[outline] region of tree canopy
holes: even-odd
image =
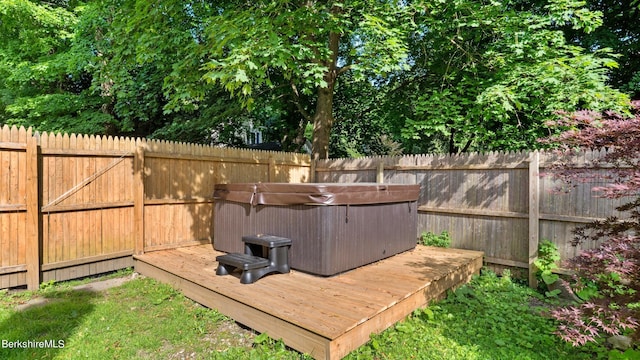
[[[321,158],[328,157],[330,136],[334,121],[334,92],[340,76],[351,71],[356,77],[364,80],[408,68],[408,38],[413,28],[415,9],[405,3],[394,1],[361,0],[344,2],[334,1],[325,2],[305,1],[258,1],[221,8],[218,16],[213,16],[206,30],[213,39],[214,46],[205,65],[207,71],[203,77],[208,81],[221,84],[233,96],[238,95],[246,106],[253,107],[253,93],[262,89],[289,88],[289,100],[294,103],[300,118],[298,133],[302,133],[308,122],[313,124],[313,153]]]
[[[596,110],[612,109],[621,110],[627,106],[627,97],[607,85],[608,70],[617,66],[610,52],[604,49],[596,53],[589,53],[565,40],[562,27],[569,26],[578,31],[591,31],[601,23],[598,14],[581,7],[581,3],[576,1],[550,1],[543,6],[525,8],[517,3],[451,1],[444,3],[434,3],[428,16],[420,21],[425,30],[417,36],[411,47],[412,57],[416,59],[413,71],[402,73],[394,82],[399,96],[387,97],[395,107],[403,106],[402,113],[396,116],[402,137],[418,152],[426,150],[423,144],[439,139],[447,152],[528,149],[548,130],[544,125],[545,121],[555,116],[555,111],[586,108]]]
[[[580,32],[570,28],[564,28],[570,42],[578,43],[589,51],[596,51],[607,47],[617,54],[618,67],[611,71],[609,79],[610,84],[628,93],[635,99],[640,99],[640,24],[638,20],[640,16],[640,2],[636,0],[610,1],[602,1],[588,0],[585,5],[592,11],[596,11],[602,14],[602,25],[587,33]]]
[[[280,142],[286,150],[298,151],[310,139],[315,156],[354,156],[406,152],[456,152],[476,150],[523,149],[539,146],[535,139],[552,131],[544,125],[560,110],[573,111],[578,109],[626,111],[629,95],[638,96],[636,85],[640,65],[635,60],[639,25],[626,16],[615,17],[602,2],[587,3],[573,0],[529,1],[482,1],[460,0],[385,1],[367,0],[337,1],[188,1],[92,0],[82,3],[70,0],[48,1],[0,0],[0,123],[32,126],[39,130],[139,136],[205,143],[241,144],[241,129],[248,125],[261,128],[267,139]],[[638,3],[614,3],[635,13]]]
[[[66,7],[28,1],[8,1],[2,0],[0,7],[0,123],[26,125],[53,131],[94,132],[101,131],[111,118],[102,112],[103,99],[90,91],[89,86],[91,79],[89,58],[77,50],[76,43],[76,30],[79,23],[78,12],[71,11]]]

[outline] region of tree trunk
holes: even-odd
[[[337,64],[338,48],[340,35],[336,33],[329,33],[329,47],[332,53],[329,61],[324,64],[328,69],[324,76],[324,81],[328,84],[324,87],[318,87],[316,109],[313,118],[313,130],[312,153],[314,158],[325,159],[329,157],[329,145],[331,130],[334,121],[333,114],[333,106],[334,90],[337,73]]]
[[[318,95],[315,113],[313,117],[313,134],[312,151],[314,158],[325,159],[329,157],[329,145],[331,130],[333,123],[333,86],[318,89]]]

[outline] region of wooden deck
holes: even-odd
[[[135,269],[140,273],[170,284],[179,289],[188,297],[206,306],[210,307],[259,332],[266,333],[272,338],[281,339],[290,347],[319,359],[340,359],[369,340],[370,334],[380,332],[406,317],[414,310],[441,296],[445,291],[468,281],[482,266],[482,252],[419,246],[415,249],[372,264],[331,277],[320,277],[293,270],[289,273],[269,275],[250,285],[240,284],[238,276],[215,276],[216,265],[215,257],[221,253],[212,249],[211,245],[201,245],[147,253],[135,256]]]

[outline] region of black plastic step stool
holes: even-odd
[[[291,245],[291,240],[287,238],[270,235],[259,234],[257,235],[243,236],[242,240],[245,244],[245,254],[233,253],[218,256],[216,260],[219,264],[216,273],[218,275],[227,275],[235,269],[242,269],[241,283],[246,284],[251,284],[266,275],[273,272],[283,273],[287,273],[291,270],[288,261],[288,251]]]

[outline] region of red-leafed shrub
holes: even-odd
[[[584,149],[607,148],[606,154],[593,162],[590,166],[577,169],[561,165],[553,168],[552,175],[570,184],[605,178],[610,185],[593,188],[598,195],[607,198],[626,198],[630,201],[616,209],[629,215],[622,218],[612,217],[577,228],[574,232],[574,246],[583,242],[601,241],[594,249],[584,251],[578,256],[567,261],[567,266],[575,271],[574,288],[577,295],[585,301],[580,304],[559,308],[552,312],[552,316],[559,321],[558,334],[564,339],[577,346],[596,339],[602,334],[616,335],[630,329],[635,337],[639,337],[637,330],[640,319],[640,100],[633,104],[632,117],[617,114],[582,111],[562,115],[562,119],[551,125],[560,126],[568,130],[543,141],[549,143],[558,144],[562,152]]]

